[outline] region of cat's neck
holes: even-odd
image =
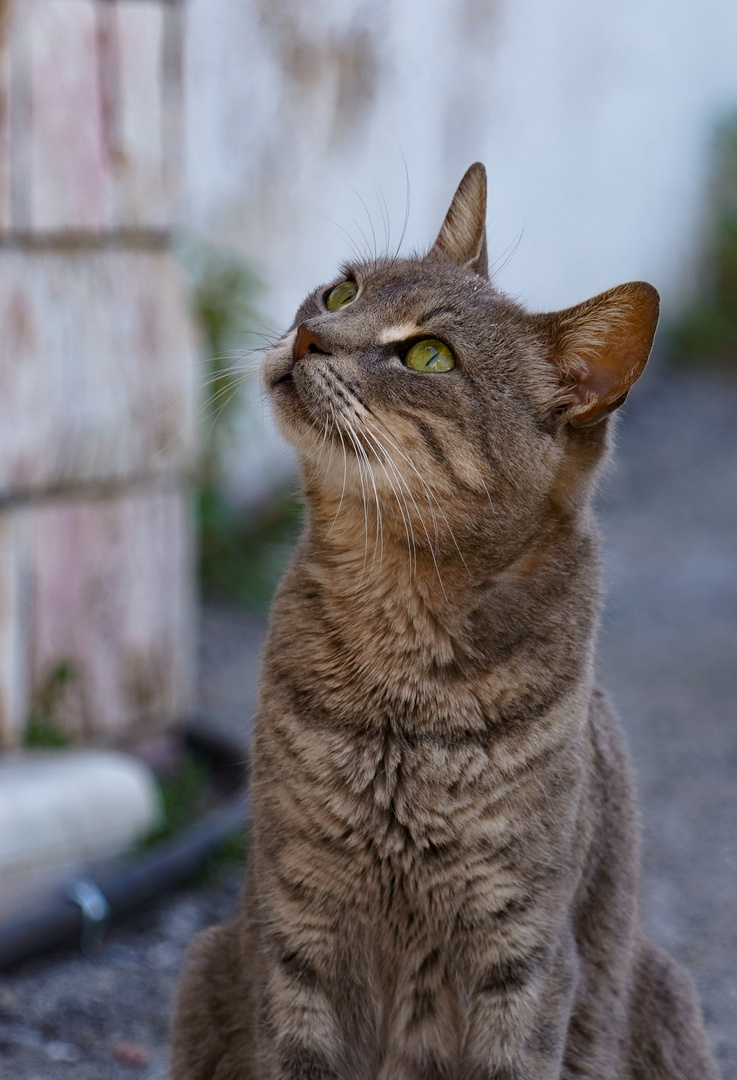
[[[395,521],[381,523],[372,509],[343,504],[338,511],[331,505],[313,506],[300,548],[299,563],[344,635],[365,646],[367,640],[379,641],[387,651],[397,650],[409,656],[415,653],[433,663],[444,663],[459,653],[490,656],[508,649],[513,638],[517,643],[550,631],[562,622],[573,628],[581,646],[592,639],[599,602],[599,567],[595,529],[590,518],[552,521],[549,530],[530,538],[519,553],[505,562],[494,551],[494,540],[476,532],[472,544],[468,535],[454,536],[435,546],[426,535],[416,544]]]

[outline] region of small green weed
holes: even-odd
[[[208,769],[206,763],[198,757],[189,754],[184,759],[174,776],[160,783],[163,814],[161,822],[139,843],[139,850],[147,851],[168,840],[195,821],[204,804],[208,789]]]
[[[200,531],[199,575],[206,596],[239,604],[257,614],[264,615],[299,531],[299,510],[294,496],[278,491],[266,507],[247,518],[223,496],[219,482],[224,446],[237,410],[249,407],[244,399],[244,380],[236,346],[251,334],[256,316],[256,299],[262,287],[253,271],[233,253],[202,245],[185,256],[193,279],[192,310],[201,331],[204,349],[203,361],[205,389],[204,420],[207,430],[197,501]]]
[[[301,510],[295,498],[285,494],[276,497],[257,515],[248,520],[211,489],[203,489],[199,495],[200,531],[200,577],[206,594],[213,598],[230,600],[259,615],[265,614],[277,584],[284,570],[299,531]]]
[[[252,270],[237,254],[206,244],[191,246],[184,254],[184,261],[189,270],[192,283],[190,292],[192,313],[201,333],[203,348],[203,376],[204,398],[201,413],[204,441],[200,473],[202,487],[217,486],[222,460],[223,445],[230,433],[234,416],[244,405],[244,343],[252,335],[256,312],[256,299],[261,290],[261,284]]]
[[[715,143],[715,177],[712,196],[712,221],[703,262],[703,286],[697,299],[686,308],[670,329],[670,337],[675,359],[682,364],[728,367],[737,370],[737,114],[719,128]]]
[[[136,844],[132,854],[146,854],[173,839],[194,824],[211,803],[212,794],[209,783],[209,770],[204,758],[188,752],[174,776],[161,782],[161,793],[163,814],[161,822]],[[247,847],[247,838],[243,830],[238,830],[226,838],[210,856],[195,878],[195,883],[202,886],[245,863]]]
[[[75,676],[72,665],[67,661],[60,661],[51,671],[44,684],[34,697],[23,737],[23,747],[38,749],[61,749],[70,746],[72,742],[71,738],[59,727],[56,716],[60,699],[65,690],[73,681]]]
[[[240,829],[228,837],[208,859],[198,878],[198,884],[205,886],[221,878],[232,871],[243,868],[246,862],[249,848],[249,839],[248,830]]]

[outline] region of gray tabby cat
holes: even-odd
[[[266,358],[263,379],[282,430],[301,456],[307,517],[304,532],[275,600],[264,658],[253,752],[251,852],[242,909],[235,922],[202,934],[181,987],[174,1036],[174,1080],[709,1080],[716,1077],[690,979],[642,931],[637,909],[638,839],[630,772],[616,719],[592,676],[601,574],[590,497],[609,442],[610,417],[645,367],[657,321],[658,293],[647,283],[626,284],[562,312],[534,316],[500,293],[488,280],[485,233],[486,173],[477,163],[464,176],[434,246],[426,256],[351,265],[305,300],[292,327]]]

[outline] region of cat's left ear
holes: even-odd
[[[650,353],[659,315],[659,294],[653,286],[644,282],[631,282],[614,288],[570,309],[534,317],[546,343],[549,358],[557,369],[560,387],[558,402],[572,427],[587,426],[596,423],[622,404],[632,386],[642,373]]]
[[[458,187],[437,238],[428,255],[447,259],[483,276],[488,277],[488,263],[485,222],[486,218],[487,183],[485,166],[477,162],[468,169]]]

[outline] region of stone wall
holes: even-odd
[[[170,252],[170,233],[178,217],[181,133],[183,9],[176,0],[0,0],[0,747],[18,744],[33,702],[62,662],[73,674],[59,701],[59,721],[85,741],[118,741],[172,722],[193,708],[194,605],[192,519],[188,482],[195,460],[196,349],[178,270]]]

